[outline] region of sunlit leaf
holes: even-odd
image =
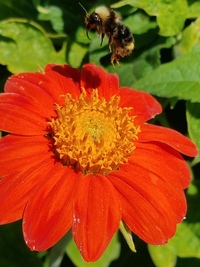
[[[55,6],[52,6],[52,5],[47,8],[39,6],[38,9],[40,12],[38,18],[45,21],[50,21],[54,30],[59,33],[62,33],[64,31],[64,27],[63,14],[61,9]]]
[[[191,100],[193,102],[200,102],[200,82],[199,84],[200,70],[199,66],[200,58],[200,46],[198,47],[189,53],[169,63],[162,65],[135,83],[134,86],[139,89],[144,90],[161,97],[176,97],[179,99]]]
[[[196,235],[195,231],[193,231],[191,223],[190,224],[186,223],[180,223],[182,224],[178,225],[177,231],[175,236],[169,241],[169,245],[172,249],[173,246],[174,251],[178,257],[196,257],[200,258],[200,238]],[[200,230],[200,222],[199,224],[195,226]]]
[[[68,56],[68,60],[70,65],[77,68],[80,67],[84,57],[88,50],[87,47],[82,46],[77,43],[74,42],[70,48],[69,54]]]
[[[79,27],[76,32],[76,38],[77,42],[85,44],[89,44],[91,41],[87,38],[86,33],[86,29],[83,27]],[[92,40],[94,36],[95,39],[95,35],[91,33],[90,32],[91,38]]]
[[[137,34],[141,34],[146,32],[151,29],[155,29],[157,27],[157,23],[153,20],[151,20],[149,16],[148,16],[142,12],[138,12],[134,14],[133,14],[126,19],[123,20],[123,23],[128,26],[132,33]]]
[[[200,12],[200,1],[198,0],[188,0],[188,12],[187,17],[190,18],[195,18],[199,16]]]
[[[199,32],[200,26],[200,16],[196,21],[191,24],[183,31],[181,39],[179,43],[174,48],[176,56],[181,56],[179,55],[185,54],[191,51],[195,45],[200,44],[200,30]]]
[[[177,256],[174,252],[172,248],[168,245],[164,245],[166,246],[148,246],[148,249],[152,259],[156,267],[175,267],[176,265],[177,260]]]
[[[51,62],[56,63],[65,63],[65,46],[61,51],[57,52],[54,47],[51,41],[41,27],[33,23],[23,20],[18,19],[14,20],[10,20],[4,21],[0,23],[0,64],[7,65],[9,70],[14,73],[25,71],[33,71],[38,70],[38,66],[44,67],[46,64]]]
[[[181,223],[178,227],[175,235],[170,241],[169,239],[169,243],[163,246],[149,246],[149,251],[153,261],[156,266],[157,267],[176,267],[177,257],[183,258],[194,257],[200,258],[200,239],[195,233],[192,229],[191,224],[183,223]],[[197,227],[200,231],[200,222]]]
[[[111,5],[115,8],[117,8],[127,4],[128,5],[132,5],[132,6],[140,8],[144,10],[151,16],[156,16],[157,18],[157,22],[160,29],[160,35],[167,36],[172,36],[177,34],[183,29],[184,23],[186,19],[188,8],[187,1],[185,0],[155,0],[151,1],[147,0],[123,0]]]

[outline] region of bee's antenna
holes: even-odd
[[[89,40],[91,40],[89,36],[89,32],[88,34],[90,28],[88,26],[89,24],[88,23],[89,15],[87,11],[81,3],[79,1],[79,4],[86,13],[85,21],[87,25],[86,30],[86,35]]]
[[[79,4],[86,13],[87,15],[88,13],[86,9],[85,9],[83,5],[79,2]]]

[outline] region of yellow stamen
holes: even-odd
[[[140,130],[140,127],[134,125],[134,117],[129,116],[128,114],[131,108],[120,108],[118,105],[120,100],[119,96],[113,96],[108,102],[103,98],[99,99],[98,94],[98,90],[94,89],[91,94],[90,99],[86,94],[84,87],[79,99],[73,99],[69,93],[65,97],[66,106],[61,106],[57,105],[57,113],[58,117],[54,119],[49,123],[52,129],[55,153],[64,165],[70,166],[84,173],[100,173],[104,174],[117,169],[124,163],[128,161],[128,157],[133,154],[135,148],[134,144],[134,140],[137,140],[137,135]]]

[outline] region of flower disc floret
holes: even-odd
[[[61,106],[57,105],[57,113],[58,117],[53,119],[50,123],[52,128],[55,150],[55,152],[64,165],[71,166],[85,173],[106,173],[110,171],[118,169],[120,165],[128,161],[128,157],[133,154],[135,148],[134,144],[134,140],[137,140],[137,135],[140,130],[140,127],[134,125],[134,117],[129,116],[129,112],[132,108],[122,108],[118,106],[121,97],[114,95],[108,102],[103,98],[99,99],[97,88],[92,90],[91,96],[87,96],[86,92],[83,88],[79,98],[73,99],[71,95],[67,94],[65,97],[65,106]]]

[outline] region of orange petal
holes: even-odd
[[[4,224],[12,222],[21,219],[23,215],[25,207],[31,195],[32,191],[47,175],[51,170],[54,167],[53,162],[50,158],[45,160],[38,157],[37,161],[34,161],[34,166],[30,167],[26,170],[18,174],[19,169],[11,169],[15,172],[9,176],[3,178],[0,182],[0,224]]]
[[[53,156],[53,153],[49,152],[49,142],[48,138],[36,136],[31,137],[27,136],[22,136],[8,135],[0,140],[0,154],[5,156],[0,157],[0,177],[10,175],[16,172],[19,173],[24,171],[28,169],[38,163]],[[52,161],[54,160],[52,157]]]
[[[139,124],[147,121],[153,118],[158,114],[162,113],[162,108],[160,104],[156,101],[156,99],[149,94],[148,93],[133,89],[126,87],[121,87],[117,95],[121,96],[120,97],[120,101],[119,106],[122,107],[130,107],[134,108],[129,112],[130,115],[135,116],[134,122],[135,124]]]
[[[95,66],[94,64],[90,63],[88,63],[83,66],[81,74],[81,87],[83,87],[90,92],[92,88],[93,89],[98,89],[100,99],[102,97],[108,100],[114,95],[117,93],[119,86],[119,80],[117,75],[115,74],[111,74],[103,70],[103,68]]]
[[[188,156],[194,157],[198,154],[197,147],[188,138],[176,131],[172,129],[148,124],[143,124],[145,125],[141,125],[141,131],[138,135],[139,137],[139,141],[142,142],[156,141],[167,144],[168,145],[172,147],[178,151]]]
[[[178,188],[183,189],[189,186],[191,174],[190,170],[184,159],[182,157],[179,152],[168,146],[164,144],[160,143],[140,143],[136,143],[136,148],[134,152],[134,155],[129,158],[129,163],[134,166],[140,166],[148,172],[152,173],[159,177],[171,186],[171,190]]]
[[[45,68],[45,76],[46,76],[51,80],[48,84],[48,91],[51,90],[52,95],[52,91],[56,89],[57,91],[57,95],[64,95],[67,93],[71,94],[74,98],[80,95],[80,80],[81,74],[79,70],[68,65],[60,65],[48,64]],[[62,93],[58,93],[58,89],[60,92],[62,89]]]
[[[45,177],[45,182],[38,185],[38,186],[32,194],[26,206],[23,218],[23,231],[25,240],[27,245],[33,250],[42,251],[48,249],[61,239],[66,232],[70,229],[72,222],[72,209],[74,198],[74,191],[76,187],[76,183],[80,175],[78,175],[71,169],[67,167],[62,167],[59,163],[53,167],[55,168]]]
[[[6,83],[4,89],[7,94],[1,94],[4,95],[11,95],[11,93],[16,95],[23,96],[22,100],[27,98],[34,108],[34,112],[38,112],[41,116],[50,117],[54,111],[55,107],[55,102],[52,97],[52,96],[45,92],[41,86],[42,85],[41,81],[44,79],[44,75],[40,73],[32,73],[32,76],[29,72],[24,74],[14,75],[9,78]],[[14,100],[12,104],[16,104]],[[40,109],[44,109],[41,112]]]
[[[100,258],[103,253],[111,240],[112,237],[118,228],[121,217],[121,211],[119,203],[116,194],[115,190],[112,185],[107,178],[99,175],[87,175],[80,180],[79,183],[76,194],[77,194],[77,199],[74,204],[73,234],[73,236],[78,248],[82,255],[85,261],[90,262],[95,261]]]
[[[115,187],[118,192],[118,197],[121,203],[123,212],[122,218],[132,231],[148,244],[161,245],[167,242],[175,233],[177,223],[182,221],[186,212],[186,202],[183,190],[181,190],[179,186],[176,190],[171,190],[171,186],[158,176],[138,166],[133,165],[131,166],[127,164],[125,169],[109,175],[109,179]]]
[[[14,94],[0,94],[0,118],[1,116],[0,125],[0,129],[4,131],[13,133],[18,134],[33,135],[42,134],[46,133],[46,129],[47,125],[46,119],[40,114],[44,114],[44,109],[40,110],[41,113],[38,113],[37,106],[34,107],[29,99],[25,98],[25,97]],[[39,110],[39,105],[38,108]]]

